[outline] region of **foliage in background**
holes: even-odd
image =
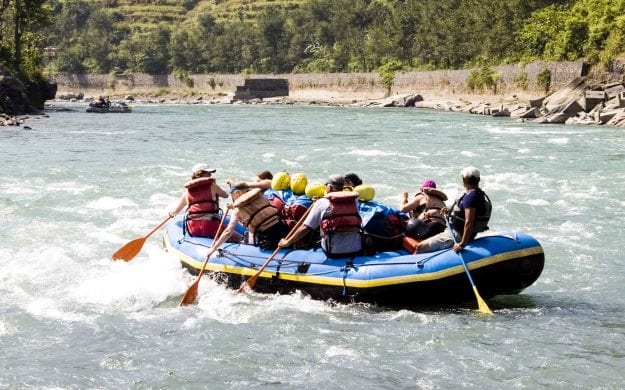
[[[466,80],[467,87],[472,91],[482,91],[486,89],[493,91],[495,94],[497,91],[497,85],[501,77],[501,75],[494,71],[487,64],[482,64],[480,67],[472,71],[469,75]]]
[[[495,75],[486,72],[489,66],[538,60],[574,60],[585,58],[592,62],[609,63],[625,51],[625,0],[502,0],[496,4],[475,0],[400,1],[382,0],[274,0],[270,1],[204,0],[165,0],[136,2],[132,0],[0,0],[0,63],[33,72],[40,68],[42,48],[47,47],[44,63],[48,72],[86,73],[134,73],[168,74],[175,71],[181,75],[202,73],[372,72],[381,69],[392,84],[391,64],[400,64],[409,69],[453,69],[479,67],[472,80],[474,88],[494,88],[497,83]],[[17,46],[13,38],[15,13],[22,15],[20,40]],[[27,5],[28,12],[16,11],[20,4]],[[52,12],[54,17],[52,24],[46,23]]]
[[[380,76],[383,87],[384,85],[387,89],[387,97],[390,93],[392,87],[394,83],[396,72],[404,70],[407,68],[402,64],[395,60],[390,60],[377,68],[377,72]]]
[[[540,72],[537,76],[537,84],[542,88],[546,95],[547,94],[548,94],[551,87],[551,71],[548,69],[544,69],[544,70]]]
[[[41,70],[41,60],[42,50],[46,42],[42,30],[51,23],[52,8],[47,0],[0,0],[0,68],[5,68],[25,78],[36,78],[40,76]]]

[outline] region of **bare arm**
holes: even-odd
[[[281,239],[278,245],[280,247],[287,247],[297,242],[306,236],[312,229],[306,225],[302,224],[291,237],[292,238],[287,239],[285,238]]]
[[[457,252],[463,248],[469,242],[473,232],[474,223],[476,214],[476,208],[465,208],[465,220],[462,239],[460,242],[454,245],[453,249]]]
[[[415,197],[410,201],[407,200],[407,193],[406,192],[402,201],[402,206],[399,210],[403,212],[408,212],[416,209],[420,204],[422,197],[421,195]]]
[[[246,183],[249,188],[254,188],[267,189],[271,188],[271,179],[262,179],[255,182],[248,182]]]
[[[183,209],[187,206],[187,197],[185,192],[180,198],[177,205],[176,206],[173,210],[169,212],[169,216],[172,217],[176,215]]]
[[[224,230],[219,237],[215,237],[215,240],[213,245],[209,254],[211,254],[221,246],[225,241],[229,239],[235,230],[238,222],[238,209],[234,208],[232,212],[229,223],[225,230]]]
[[[228,198],[228,193],[217,184],[215,183],[213,183],[211,189],[214,194],[218,197],[224,198]]]

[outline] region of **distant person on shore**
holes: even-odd
[[[228,226],[217,240],[215,244],[207,256],[211,254],[232,235],[236,233],[237,224],[240,223],[248,229],[248,243],[259,247],[263,249],[275,249],[282,237],[286,236],[288,232],[288,228],[281,220],[276,209],[270,205],[268,200],[262,196],[262,189],[258,188],[251,189],[245,182],[238,182],[233,185],[231,189],[231,194],[233,203],[229,206],[232,210]]]
[[[480,176],[480,171],[474,167],[470,166],[464,168],[461,173],[463,184],[465,191],[463,195],[455,201],[450,211],[450,223],[453,231],[446,230],[417,244],[416,252],[428,252],[451,248],[457,253],[461,250],[480,233],[488,229],[488,223],[490,219],[492,210],[492,206],[489,198],[483,190],[479,188]],[[452,235],[457,239],[455,244]]]
[[[427,179],[422,184],[418,193],[409,201],[407,192],[402,192],[401,211],[410,213],[410,218],[406,225],[406,235],[417,240],[423,240],[433,236],[444,231],[446,227],[446,223],[441,213],[442,209],[446,207],[445,202],[448,198],[446,194],[436,188],[437,186],[435,180]]]
[[[191,180],[183,185],[186,189],[185,193],[181,196],[178,203],[174,209],[169,212],[170,217],[173,217],[186,207],[186,228],[191,235],[215,238],[214,237],[220,222],[219,207],[219,197],[224,198],[228,198],[228,193],[217,184],[215,179],[212,175],[217,170],[209,168],[207,164],[203,163],[198,163],[193,166],[192,171]]]

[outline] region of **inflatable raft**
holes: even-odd
[[[449,249],[436,252],[413,255],[404,250],[381,252],[371,256],[359,256],[351,258],[329,259],[321,249],[300,250],[282,249],[259,276],[254,287],[254,291],[282,294],[300,290],[316,299],[332,300],[344,302],[368,302],[386,305],[423,306],[467,302],[474,300],[475,296],[458,254]],[[486,298],[504,294],[518,294],[537,280],[544,266],[544,252],[538,241],[529,235],[518,232],[482,236],[466,246],[462,253],[481,296]],[[206,269],[206,273],[233,288],[238,288],[245,279],[255,274],[272,253],[250,245],[226,243],[211,258]],[[166,225],[164,236],[164,248],[179,260],[193,274],[199,273],[213,239],[185,235],[182,217],[178,217]]]
[[[114,103],[109,106],[99,106],[91,102],[87,108],[86,107],[86,112],[91,113],[131,113],[132,109],[128,105],[124,103]]]

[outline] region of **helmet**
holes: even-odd
[[[372,200],[375,196],[375,191],[374,187],[368,184],[362,184],[355,187],[353,190],[359,194],[359,199],[362,201],[368,201]]]
[[[302,173],[296,173],[291,177],[290,186],[290,187],[292,191],[295,195],[300,195],[305,193],[306,185],[307,187],[307,180],[306,176]]]
[[[416,218],[410,218],[406,224],[405,231],[406,235],[410,237],[418,240],[422,240],[427,232],[427,226],[426,222],[420,219]]]
[[[278,172],[273,178],[271,184],[271,188],[274,190],[284,190],[289,189],[290,181],[290,176],[285,172]]]
[[[320,183],[309,183],[305,188],[305,193],[308,197],[312,198],[317,197],[319,198],[324,197],[325,193],[325,185]]]

